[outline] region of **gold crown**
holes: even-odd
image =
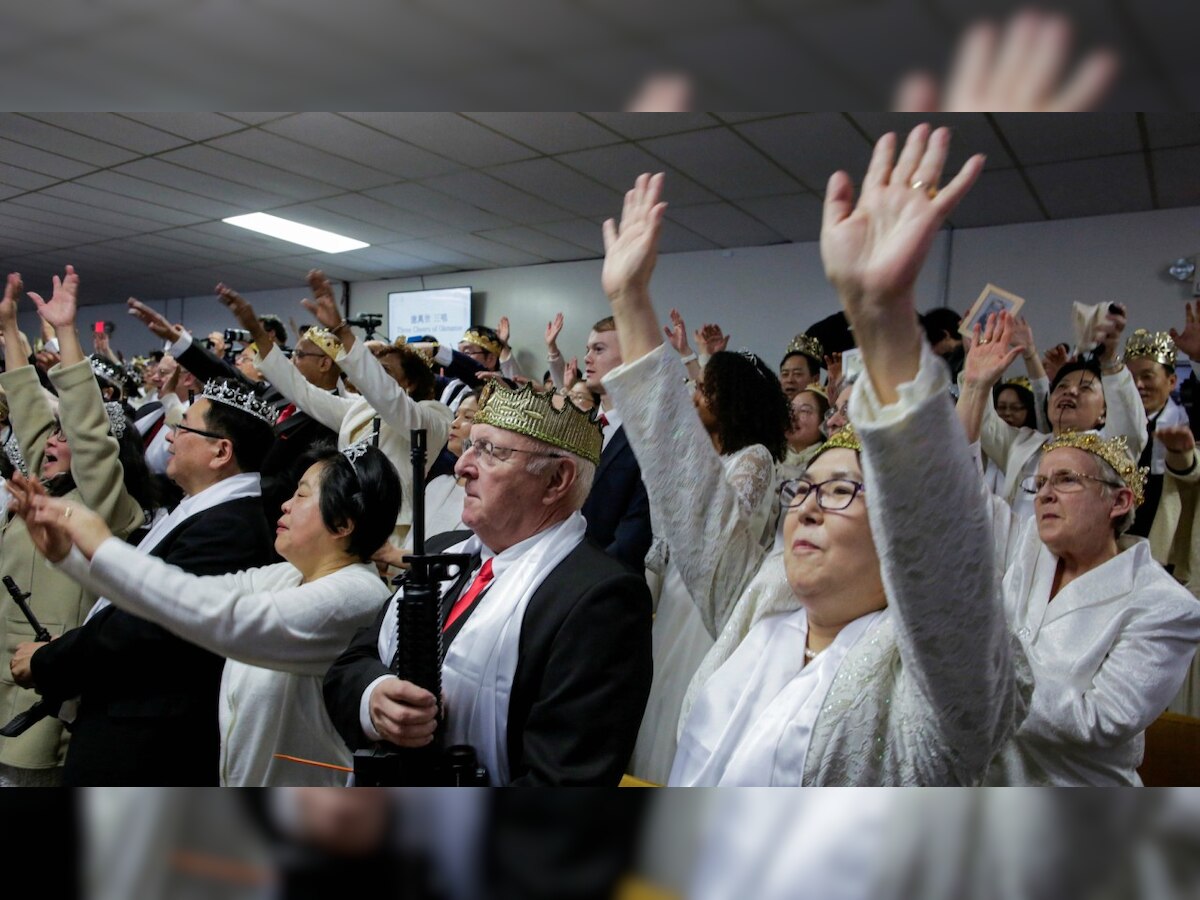
[[[393,346],[404,349],[417,355],[428,368],[433,369],[435,365],[435,361],[430,351],[424,348],[420,348],[414,345],[409,345],[406,335],[399,335],[393,342]]]
[[[335,361],[342,347],[341,341],[327,328],[319,326],[314,326],[307,329],[303,335],[303,339],[311,342]]]
[[[1136,329],[1127,340],[1124,356],[1127,362],[1141,358],[1151,358],[1162,365],[1174,368],[1176,364],[1176,345],[1168,332],[1161,332],[1151,333],[1143,329]]]
[[[1043,453],[1066,447],[1079,449],[1093,454],[1111,466],[1125,484],[1134,494],[1135,504],[1139,506],[1144,502],[1145,496],[1144,492],[1149,472],[1148,468],[1139,468],[1128,447],[1127,438],[1123,435],[1104,440],[1095,430],[1085,432],[1068,432],[1053,438],[1043,445]]]
[[[575,405],[571,400],[553,393],[537,393],[531,383],[516,391],[493,382],[483,392],[474,425],[484,424],[527,436],[575,454],[598,465],[603,443],[603,435],[596,411],[586,412]]]
[[[821,364],[824,359],[824,348],[818,339],[807,334],[802,333],[795,336],[788,346],[786,353],[798,352],[815,360]]]
[[[1009,386],[1019,387],[1032,392],[1032,385],[1030,379],[1026,376],[1016,376],[1002,382],[1000,387]]]
[[[819,446],[812,459],[814,460],[826,451],[836,449],[847,449],[862,453],[862,444],[852,425],[849,423]]]
[[[474,329],[470,329],[465,332],[461,342],[475,345],[480,347],[485,350],[498,356],[501,354],[503,347],[497,340],[486,334]]]
[[[829,400],[828,392],[826,387],[818,382],[813,382],[803,388],[799,393],[810,392],[818,395],[822,397],[828,402]]]

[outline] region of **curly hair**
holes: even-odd
[[[703,379],[699,387],[717,423],[718,437],[723,454],[730,454],[753,444],[763,444],[775,460],[782,460],[787,452],[786,433],[791,427],[791,410],[776,374],[756,355],[721,351],[712,355],[705,366]]]

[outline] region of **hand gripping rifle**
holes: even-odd
[[[16,716],[0,728],[0,737],[17,737],[44,718],[57,712],[59,704],[41,698],[29,708]],[[13,600],[33,629],[35,640],[40,643],[49,643],[51,636],[46,628],[42,626],[27,603],[30,593],[22,591],[10,576],[3,576],[3,582]]]
[[[425,513],[424,508],[425,461],[427,452],[426,430],[411,431],[411,455],[413,466],[413,507],[412,516],[413,554],[408,557],[410,570],[393,581],[404,586],[397,600],[397,649],[391,669],[393,674],[430,692],[438,699],[438,723],[433,742],[423,748],[400,748],[383,742],[371,749],[357,751],[354,756],[355,785],[363,786],[487,786],[487,771],[479,766],[474,748],[468,745],[444,746],[444,723],[441,696],[442,641],[440,584],[472,564],[469,554],[426,554],[424,544]]]

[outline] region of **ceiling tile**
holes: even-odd
[[[593,252],[563,240],[548,235],[536,229],[521,226],[512,227],[483,232],[480,236],[506,244],[524,252],[551,260],[571,260],[595,257]]]
[[[817,241],[820,235],[822,212],[822,201],[813,194],[794,194],[774,197],[756,198],[739,201],[738,206],[789,240],[795,242]]]
[[[322,181],[350,190],[358,190],[380,186],[395,180],[394,176],[379,172],[353,162],[257,129],[247,131],[215,139],[209,142],[209,146],[230,152],[261,164],[265,164],[303,175],[317,177]]]
[[[1026,170],[1038,194],[1053,218],[1066,218],[1145,210],[1152,206],[1144,154],[1139,153],[1030,167]],[[1096,190],[1100,184],[1104,190]]]
[[[641,146],[722,197],[733,199],[795,192],[798,186],[793,178],[728,129],[719,128],[710,130],[641,141]]]
[[[293,200],[309,200],[340,193],[340,190],[322,181],[283,171],[269,162],[257,162],[207,146],[194,145],[164,154],[159,159],[234,182],[260,188]]]
[[[171,207],[127,197],[119,201],[120,210],[128,214],[172,225],[186,225],[200,221],[205,217]],[[47,194],[106,209],[118,205],[113,193],[75,182],[66,182],[44,189]]]
[[[368,196],[400,209],[419,213],[431,219],[462,230],[471,231],[502,227],[511,223],[507,220],[477,207],[470,203],[432,190],[420,184],[406,183],[371,190],[364,193]]]
[[[1200,144],[1200,117],[1194,113],[1145,113],[1145,120],[1150,147],[1154,149]]]
[[[419,214],[404,210],[361,194],[347,193],[320,201],[322,207],[350,218],[360,220],[393,232],[401,239],[405,237],[417,238],[446,233],[453,230],[451,227]]]
[[[70,132],[82,134],[142,154],[151,154],[175,148],[188,143],[186,139],[111,113],[93,112],[73,112],[69,113],[29,113],[32,117]]]
[[[582,0],[586,5],[602,11],[604,15],[626,27],[635,29],[639,33],[669,33],[681,28],[680,9],[670,4],[647,3],[643,0]],[[695,28],[721,25],[744,18],[743,7],[738,0],[691,0],[686,7],[686,25]]]
[[[1010,168],[1016,164],[985,115],[960,113],[937,115],[890,113],[854,113],[849,115],[867,134],[873,142],[888,131],[894,131],[901,140],[919,123],[926,122],[935,127],[948,127],[951,131],[951,147],[945,167],[945,181],[961,167],[972,154],[983,153],[987,155],[986,168]]]
[[[774,243],[782,241],[782,236],[730,204],[716,203],[670,210],[666,213],[671,219],[723,247],[740,247]]]
[[[456,113],[442,112],[354,112],[343,115],[468,166],[484,167],[531,157],[536,152]]]
[[[587,115],[623,136],[632,139],[641,139],[661,136],[706,128],[718,124],[710,113],[662,113],[594,112]]]
[[[414,240],[390,245],[391,249],[428,259],[436,263],[458,267],[476,269],[488,267],[490,263],[477,257],[448,248],[428,240]]]
[[[127,232],[136,233],[161,230],[164,226],[162,223],[136,216],[129,215],[116,209],[84,204],[54,196],[44,192],[27,194],[13,201],[14,206],[42,210],[47,216],[56,217],[45,221],[88,222],[101,222],[119,226]]]
[[[56,154],[69,157],[96,166],[109,166],[129,161],[139,155],[131,151],[67,131],[18,113],[0,113],[0,137],[38,148],[52,148]]]
[[[666,218],[662,222],[659,241],[660,252],[664,253],[687,252],[717,249],[719,245],[708,239]]]
[[[211,112],[121,112],[119,116],[139,122],[193,141],[203,141],[242,129],[247,126],[222,114]]]
[[[632,187],[638,175],[648,172],[665,172],[665,192],[670,202],[677,205],[689,205],[717,200],[716,195],[662,162],[635,144],[622,144],[609,147],[575,152],[558,156],[557,160],[609,186],[621,195]],[[614,209],[603,211],[607,214],[616,214]]]
[[[577,3],[565,3],[560,0],[508,0],[502,5],[481,5],[475,0],[438,0],[438,14],[456,19],[510,50],[543,53],[547,47],[553,47],[559,52],[568,48],[612,40],[615,36],[608,17],[592,14]]]
[[[30,191],[35,191],[58,182],[57,178],[14,166],[0,163],[0,183]]]
[[[407,180],[419,179],[460,169],[460,165],[408,143],[398,140],[367,126],[333,113],[312,112],[291,116],[263,127],[265,130]]]
[[[565,210],[510,186],[484,173],[471,171],[442,176],[424,182],[427,187],[451,195],[520,224],[536,224],[563,218]]]
[[[122,198],[130,197],[192,214],[199,218],[223,218],[246,211],[247,206],[236,207],[229,203],[211,199],[109,170],[91,174],[80,179],[75,183],[108,191]],[[121,202],[114,199],[113,204]]]
[[[950,217],[953,227],[968,227],[1042,221],[1045,217],[1032,194],[1018,171],[1014,169],[986,170]]]
[[[488,174],[578,214],[616,214],[620,209],[623,193],[601,185],[555,160],[543,158],[514,163],[488,170]]]
[[[251,125],[261,125],[291,114],[287,112],[225,112],[224,115],[246,124]]]
[[[114,172],[157,184],[176,188],[198,195],[221,201],[241,210],[266,210],[289,203],[291,198],[254,187],[236,183],[207,173],[197,171],[156,158],[146,158],[115,168]]]
[[[481,112],[477,113],[466,113],[470,118],[528,146],[547,154],[554,154],[617,143],[622,139],[609,130],[577,113],[503,113]]]
[[[1200,169],[1200,147],[1193,146],[1152,152],[1151,157],[1160,205],[1164,207],[1200,206],[1200,178],[1196,177]]]
[[[6,140],[0,138],[0,158],[5,164],[59,178],[73,178],[95,170],[95,166],[36,148]]]
[[[496,266],[519,266],[544,263],[547,259],[474,235],[463,234],[440,236],[435,243],[484,260]]]
[[[595,256],[603,256],[604,250],[601,222],[588,219],[572,219],[551,223],[547,223],[537,226],[538,230],[572,243],[591,251]]]
[[[743,124],[736,127],[736,131],[795,176],[811,190],[822,192],[830,176],[839,169],[844,169],[859,179],[865,170],[871,154],[871,144],[843,115],[836,113],[815,113]]]
[[[1061,116],[1038,114],[995,114],[994,119],[1023,165],[1029,165],[1140,151],[1142,146],[1135,114],[1099,113],[1081,113]]]
[[[394,242],[406,235],[400,234],[394,229],[371,225],[362,221],[327,209],[320,203],[308,203],[272,209],[272,214],[310,226],[324,229],[374,245]]]

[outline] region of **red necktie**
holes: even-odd
[[[292,403],[288,403],[280,412],[276,424],[277,426],[283,424],[289,417],[295,413],[297,409],[296,404]]]
[[[453,624],[474,602],[479,595],[490,583],[493,577],[492,566],[492,561],[490,557],[484,564],[472,583],[454,604],[443,627],[443,631],[447,631]]]
[[[609,423],[607,417],[603,413],[599,416],[598,420],[602,427],[602,428],[606,428]]]

